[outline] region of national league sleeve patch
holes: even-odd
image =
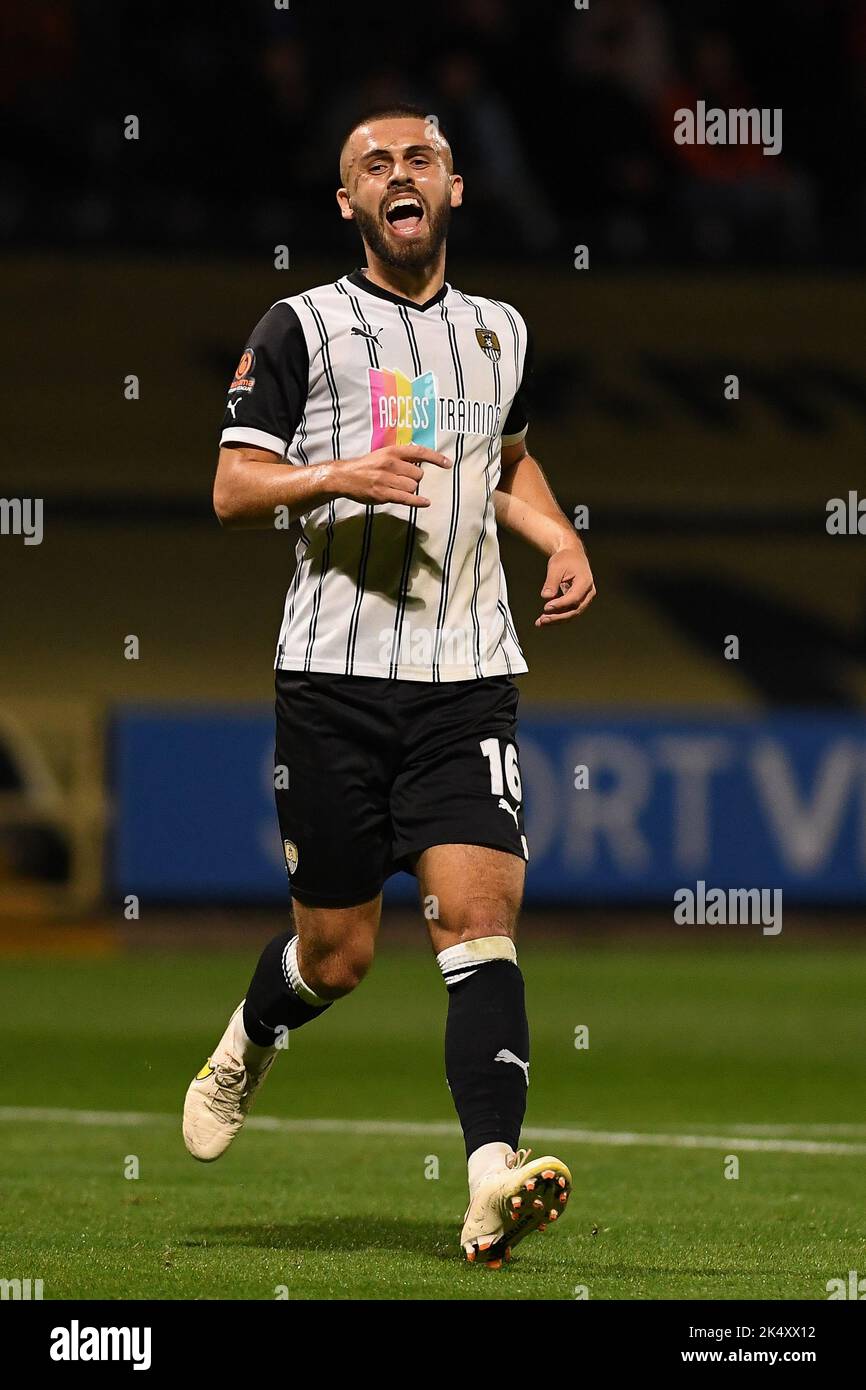
[[[255,351],[248,346],[242,354],[237,367],[229,389],[229,394],[236,392],[251,392],[255,384]]]

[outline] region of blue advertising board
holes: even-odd
[[[755,717],[681,713],[604,715],[579,710],[553,714],[526,713],[520,724],[520,758],[530,855],[526,899],[531,902],[670,900],[675,889],[701,879],[717,887],[782,888],[791,902],[866,902],[866,722],[860,716],[802,712]],[[273,802],[273,727],[269,710],[157,707],[119,710],[112,729],[115,814],[112,888],[175,900],[285,901],[287,880]],[[391,896],[412,896],[413,881],[403,873],[392,880]]]

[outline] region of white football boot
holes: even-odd
[[[505,1157],[505,1167],[497,1167],[482,1179],[470,1199],[461,1235],[461,1244],[468,1261],[497,1268],[510,1259],[513,1247],[532,1231],[544,1232],[548,1223],[558,1220],[564,1211],[572,1188],[571,1172],[562,1161],[549,1155],[529,1162],[531,1150],[521,1149]]]
[[[263,1048],[251,1043],[242,1027],[243,1000],[231,1017],[224,1033],[212,1055],[190,1084],[186,1094],[183,1116],[183,1136],[187,1150],[195,1159],[210,1163],[222,1155],[242,1128],[255,1095],[276,1057],[277,1048]]]

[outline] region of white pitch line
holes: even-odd
[[[539,1142],[559,1142],[611,1147],[650,1147],[847,1156],[866,1155],[866,1144],[831,1142],[792,1138],[761,1138],[744,1135],[697,1135],[539,1127],[530,1126],[522,1131],[522,1138]],[[460,1138],[459,1128],[451,1122],[415,1122],[335,1119],[289,1119],[254,1115],[246,1122],[247,1128],[261,1131],[291,1134],[345,1134],[375,1137],[429,1137]],[[79,1125],[89,1127],[115,1127],[180,1126],[180,1115],[145,1112],[16,1107],[0,1107],[0,1121]]]
[[[866,1124],[852,1123],[796,1123],[752,1124],[746,1123],[732,1126],[737,1133],[761,1136],[808,1135],[814,1136],[859,1138],[866,1137]],[[711,1128],[708,1126],[699,1126],[699,1128]]]

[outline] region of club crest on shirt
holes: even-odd
[[[236,392],[249,392],[254,388],[255,378],[253,374],[255,366],[255,351],[248,346],[242,354],[229,389],[229,393]]]
[[[289,839],[284,839],[283,843],[285,859],[288,873],[291,877],[296,872],[299,860],[299,854],[298,849],[295,843]]]
[[[478,344],[487,357],[494,362],[499,362],[501,355],[501,348],[498,336],[495,331],[482,327],[476,327],[475,333]]]

